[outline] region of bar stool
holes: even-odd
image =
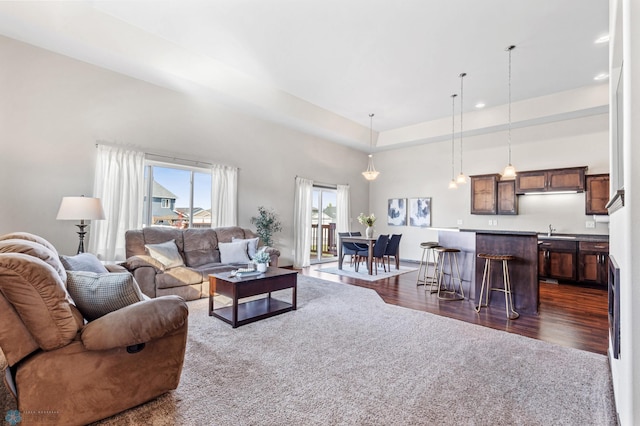
[[[480,312],[481,307],[484,306],[488,306],[489,300],[489,292],[492,291],[504,292],[505,296],[506,315],[508,319],[517,319],[519,315],[514,308],[508,266],[508,261],[516,258],[511,255],[489,254],[481,253],[477,255],[480,258],[485,259],[485,263],[481,291],[478,300],[478,304],[475,308],[476,312]],[[491,288],[491,261],[502,261],[503,281],[504,288]],[[485,296],[485,301],[484,305],[482,303],[483,293]],[[485,294],[485,284],[487,289]]]
[[[429,265],[433,259],[433,264],[435,269],[437,257],[435,253],[434,248],[439,246],[439,242],[423,242],[419,245],[422,249],[422,255],[418,272],[417,286],[424,285],[426,290],[426,284],[433,282],[436,272],[431,276],[428,275]]]
[[[464,300],[464,292],[458,264],[458,257],[459,249],[438,246],[434,249],[437,254],[436,272],[437,274],[437,290],[433,291],[433,282],[430,290],[432,293],[437,292],[437,298],[444,300]],[[453,267],[455,263],[455,275]],[[456,291],[456,281],[458,289]],[[448,264],[448,271],[446,267]],[[446,281],[444,277],[448,278]]]

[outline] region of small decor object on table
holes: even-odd
[[[373,213],[367,216],[362,213],[358,216],[358,222],[366,226],[365,232],[365,236],[368,238],[372,238],[373,236],[373,226],[376,220],[376,218],[374,214]]]
[[[256,269],[261,272],[265,272],[267,269],[270,260],[270,256],[266,251],[262,250],[258,251],[258,253],[257,251],[252,260],[256,265]]]

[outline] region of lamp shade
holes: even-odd
[[[57,220],[101,220],[105,219],[105,216],[102,204],[99,198],[86,197],[82,196],[76,197],[63,197],[57,216]]]

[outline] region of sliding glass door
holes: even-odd
[[[337,235],[336,228],[337,206],[337,193],[336,189],[314,185],[312,199],[311,259],[311,263],[316,263],[326,261],[334,261],[337,255]]]

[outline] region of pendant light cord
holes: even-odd
[[[460,105],[460,160],[460,174],[463,174],[463,117],[463,80],[467,73],[462,73],[459,75],[461,83],[460,98],[461,96]]]
[[[451,162],[451,166],[452,182],[455,178],[454,173],[454,146],[455,140],[454,142],[455,124],[455,98],[458,94],[453,94],[451,95],[452,101],[452,138],[451,149],[452,153]]]
[[[511,130],[512,126],[511,109],[511,77],[512,73],[511,64],[511,52],[516,46],[512,45],[507,48],[509,56],[508,69],[508,157],[508,164],[511,165]]]
[[[370,113],[369,115],[370,119],[370,154],[372,154],[373,147],[372,138],[372,122],[374,115],[374,113]]]

